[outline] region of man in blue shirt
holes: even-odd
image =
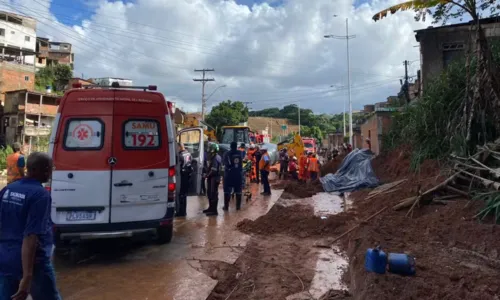
[[[36,152],[27,157],[27,176],[8,185],[0,193],[0,300],[12,299],[17,300],[25,300],[30,293],[34,300],[61,300],[60,296],[56,287],[54,271],[51,261],[53,242],[50,216],[51,200],[49,192],[41,185],[49,180],[53,169],[52,160],[47,154]]]

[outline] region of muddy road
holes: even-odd
[[[104,243],[88,251],[87,258],[75,265],[70,263],[65,256],[56,256],[54,260],[57,273],[57,282],[63,298],[67,300],[120,299],[163,299],[167,300],[182,299],[206,299],[218,282],[198,270],[196,263],[200,261],[220,261],[233,264],[239,256],[239,252],[233,249],[245,247],[251,237],[236,230],[235,225],[243,219],[255,219],[267,213],[281,195],[280,191],[274,190],[271,197],[254,196],[250,202],[243,205],[241,211],[236,212],[232,200],[229,213],[223,213],[221,202],[218,217],[206,217],[201,211],[206,208],[207,202],[206,197],[189,197],[188,202],[188,217],[184,219],[175,219],[174,238],[170,244],[159,246],[150,241],[122,242]],[[253,195],[259,195],[258,186],[253,186]],[[222,200],[222,190],[219,195]]]

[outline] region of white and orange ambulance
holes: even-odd
[[[73,241],[130,237],[141,234],[150,234],[157,237],[160,243],[167,243],[172,239],[176,181],[176,134],[172,119],[171,103],[166,101],[163,95],[156,91],[156,86],[142,87],[121,87],[115,83],[110,87],[92,86],[83,88],[77,84],[67,92],[61,100],[51,134],[49,152],[54,159],[54,168],[51,183],[46,187],[51,191],[52,205],[51,217],[54,224],[56,247],[66,245]]]

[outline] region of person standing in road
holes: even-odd
[[[219,145],[214,143],[210,145],[210,155],[208,167],[207,182],[208,184],[207,195],[209,202],[209,207],[203,211],[207,216],[218,215],[218,190],[221,179],[220,171],[221,171],[222,160],[219,154]]]
[[[52,229],[50,220],[51,198],[49,192],[41,185],[50,179],[53,167],[51,158],[46,153],[34,152],[29,157],[27,163],[27,176],[9,184],[0,192],[0,299],[26,300],[30,293],[33,300],[61,300],[60,296],[56,286],[55,274],[51,260],[53,245]]]
[[[224,188],[224,205],[223,210],[227,211],[229,207],[229,203],[231,198],[231,193],[234,192],[236,199],[236,210],[239,210],[241,207],[242,193],[242,182],[243,170],[242,166],[243,156],[242,152],[237,149],[237,143],[233,141],[230,145],[230,151],[226,152],[223,159],[224,171],[224,180],[223,184]]]
[[[279,179],[281,179],[283,175],[283,180],[284,179],[287,179],[288,168],[289,158],[287,151],[287,149],[286,147],[281,150],[279,155],[280,163]]]
[[[185,217],[187,213],[187,196],[189,188],[189,184],[190,178],[193,172],[192,163],[192,159],[191,155],[185,148],[183,144],[179,144],[179,151],[178,155],[179,159],[181,180],[180,186],[180,190],[178,200],[178,205],[176,205],[177,210],[176,217]]]
[[[292,159],[292,160],[289,165],[289,171],[293,179],[298,181],[297,166],[297,158],[294,156]]]
[[[14,153],[8,155],[6,160],[7,164],[7,184],[11,183],[24,177],[25,175],[25,158],[21,151],[21,144],[16,142],[12,146]]]
[[[309,170],[310,177],[312,181],[317,180],[320,167],[319,169],[319,163],[315,153],[313,153],[309,159],[308,172]]]
[[[305,182],[306,180],[306,173],[307,163],[308,157],[307,159],[306,151],[305,151],[300,155],[299,160],[299,180]]]
[[[204,144],[204,151],[203,162],[202,175],[201,190],[200,194],[202,195],[206,195],[207,193],[206,185],[206,181],[208,170],[208,163],[209,159],[208,157],[209,153],[208,151],[209,147],[209,143],[207,142],[205,143]]]
[[[260,183],[260,171],[259,164],[262,157],[262,153],[260,150],[259,146],[256,146],[255,148],[256,150],[254,154],[255,160],[255,170],[256,182],[259,183]]]
[[[263,187],[264,187],[264,191],[260,194],[267,196],[271,195],[270,185],[269,183],[270,165],[271,161],[267,150],[265,147],[262,147],[262,157],[259,163],[260,163],[259,169],[260,169]]]

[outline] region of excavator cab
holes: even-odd
[[[303,144],[301,136],[299,134],[295,134],[295,135],[287,140],[281,142],[277,144],[278,148],[278,151],[280,151],[284,148],[287,148],[288,153],[290,157],[297,156],[297,157],[302,153],[304,152],[304,144]]]

